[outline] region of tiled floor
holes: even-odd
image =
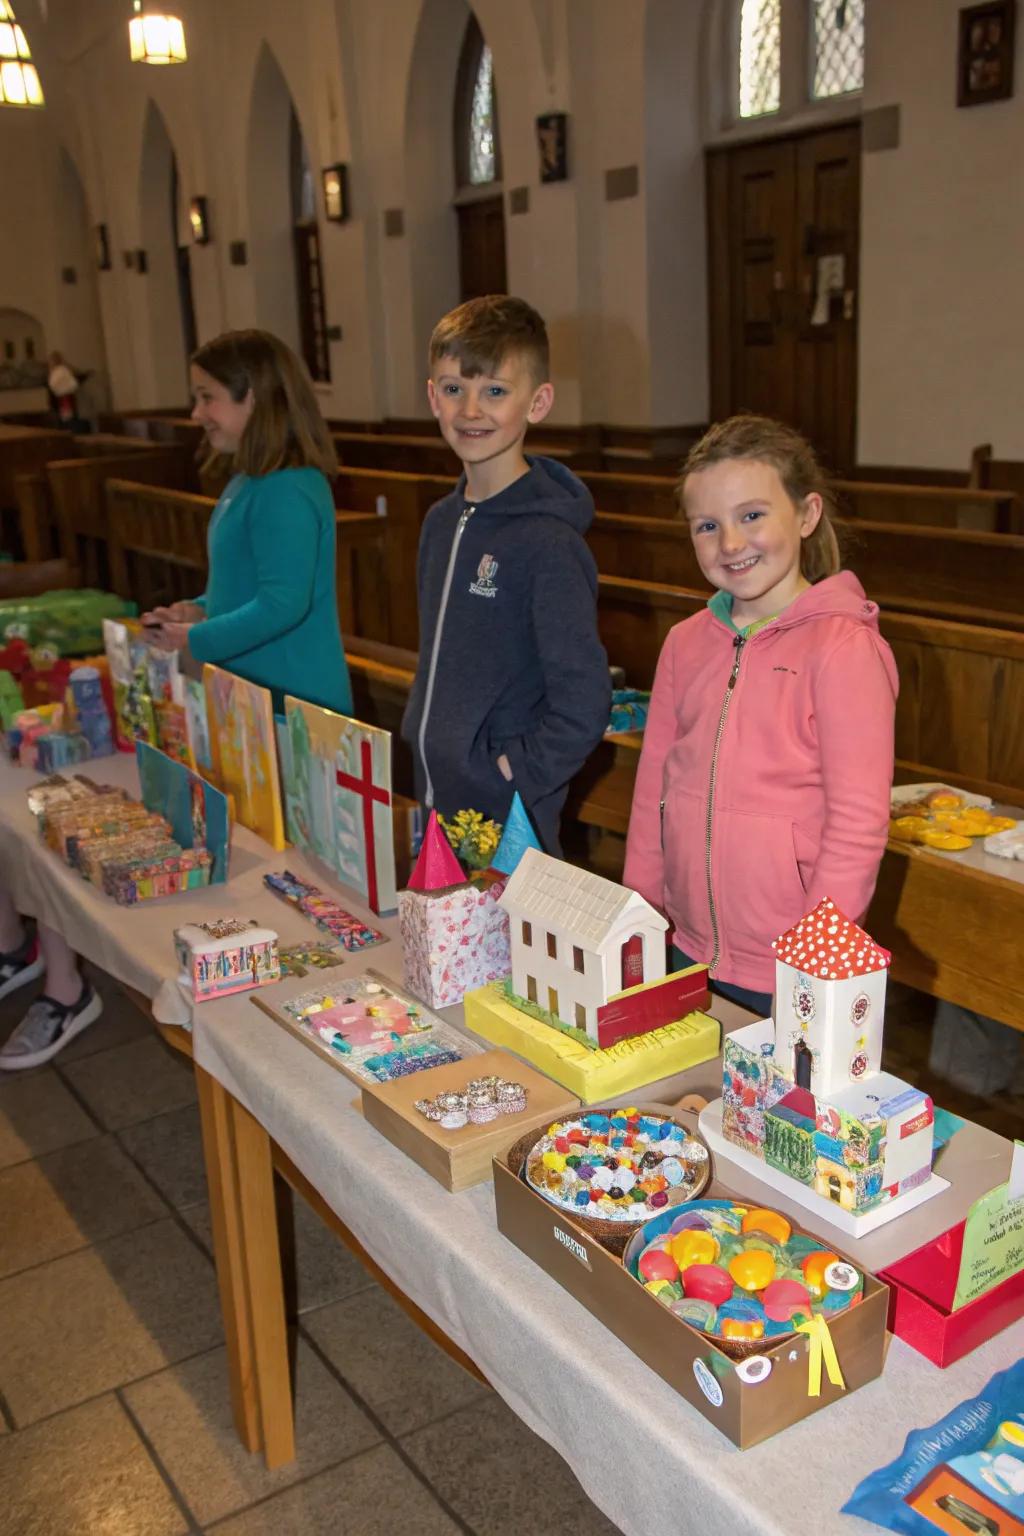
[[[452,1363],[406,1317],[301,1202],[296,1205],[297,1295],[297,1461],[273,1474],[241,1449],[231,1421],[194,1091],[189,1066],[169,1051],[114,985],[98,978],[106,1000],[105,1014],[46,1069],[0,1077],[0,1530],[7,1536],[161,1536],[212,1531],[225,1536],[400,1536],[473,1536],[615,1536],[615,1529],[588,1500],[561,1460],[490,1393]],[[21,1015],[31,994],[20,993],[0,1003],[0,1042]]]
[[[589,1501],[561,1460],[503,1405],[434,1347],[301,1202],[295,1207],[297,1274],[297,1461],[273,1474],[241,1449],[231,1422],[194,1092],[189,1067],[169,1051],[113,985],[101,978],[106,1014],[47,1069],[0,1077],[0,1527],[7,1536],[160,1536],[215,1531],[221,1536],[381,1536],[477,1533],[481,1536],[614,1536],[615,1529]],[[980,1100],[927,1077],[931,1002],[893,986],[887,1013],[887,1065],[931,1090],[939,1103],[1012,1136],[1024,1131],[1024,1094]],[[4,1039],[28,1001],[18,993],[0,1005],[0,1039]]]

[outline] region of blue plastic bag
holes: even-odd
[[[979,1395],[962,1403],[931,1427],[911,1432],[898,1459],[865,1477],[841,1512],[858,1515],[886,1529],[912,1536],[929,1536],[952,1530],[984,1536],[1006,1536],[1024,1521],[1024,1359],[993,1377]]]

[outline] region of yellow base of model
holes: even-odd
[[[645,1034],[628,1038],[607,1049],[588,1049],[567,1035],[517,1009],[507,1000],[501,981],[468,992],[464,998],[465,1026],[490,1042],[516,1053],[589,1104],[617,1096],[684,1071],[718,1055],[721,1043],[721,1025],[714,1019],[699,1011]]]

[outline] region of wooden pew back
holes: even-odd
[[[215,503],[212,498],[153,487],[121,479],[111,479],[106,486],[107,519],[110,532],[110,565],[114,592],[135,599],[143,611],[159,604],[192,598],[204,588],[208,571],[207,547],[208,525]],[[388,609],[379,596],[387,590],[387,518],[373,513],[337,512],[336,581],[341,622],[373,639],[387,640]]]
[[[16,480],[19,475],[40,473],[50,458],[67,457],[71,454],[69,435],[59,431],[7,425],[0,423],[0,512],[12,513],[17,506]],[[9,535],[5,533],[5,544]]]
[[[62,556],[81,570],[83,584],[108,589],[112,578],[109,556],[110,538],[104,488],[110,479],[129,477],[136,481],[183,491],[187,472],[182,450],[174,445],[149,451],[51,463],[46,466],[46,478]]]
[[[953,775],[958,783],[1004,799],[1024,789],[1024,634],[884,611],[880,617],[881,632],[892,646],[901,678],[896,720],[896,754],[909,776],[926,780]],[[598,625],[611,662],[623,666],[631,685],[650,687],[662,642],[672,627],[705,606],[707,592],[601,575],[599,583]]]
[[[897,753],[902,777],[945,778],[1005,799],[1024,787],[1024,635],[1004,629],[969,625],[884,610],[880,628],[894,650],[902,681],[897,708]],[[112,542],[111,556],[115,590],[151,607],[157,601],[193,596],[205,582],[207,524],[213,504],[210,499],[113,481],[107,486]],[[602,574],[599,584],[598,625],[611,662],[624,666],[630,683],[650,687],[661,646],[672,626],[702,609],[708,593],[685,586]],[[345,633],[364,630],[378,647],[392,638],[389,606],[380,594],[396,583],[389,561],[391,512],[407,484],[398,481],[385,519],[368,510],[338,514],[340,615]],[[385,692],[397,709],[401,678],[389,674]],[[415,586],[406,593],[406,608],[414,618]],[[408,659],[415,644],[401,648]]]
[[[835,520],[844,554],[844,565],[857,574],[869,595],[886,609],[1024,630],[1024,538],[1009,535],[850,520]],[[707,590],[686,525],[664,519],[627,517],[598,512],[587,540],[602,574]]]
[[[833,487],[840,512],[845,516],[877,522],[913,524],[954,529],[1000,533],[1021,532],[1014,495],[1002,491],[930,485],[918,486],[851,481],[835,481]]]

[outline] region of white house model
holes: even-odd
[[[830,1100],[838,1091],[876,1075],[880,1071],[887,969],[892,956],[857,925],[845,918],[830,898],[824,898],[814,910],[772,944],[776,951],[775,1037],[774,1065],[796,1085],[810,1090],[817,1100]]]
[[[584,1030],[597,1040],[597,1009],[625,989],[665,978],[665,919],[641,896],[620,885],[533,849],[526,850],[499,900],[510,918],[511,990],[568,1024]]]

